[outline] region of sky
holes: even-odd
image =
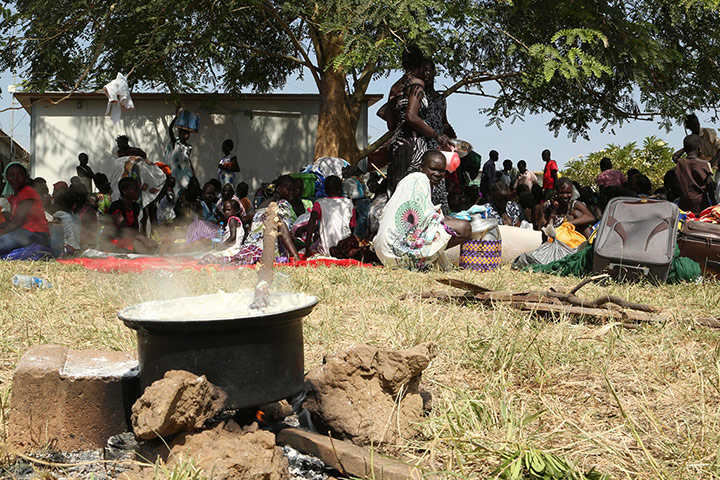
[[[490,99],[456,93],[448,97],[447,116],[460,138],[472,144],[475,151],[481,154],[485,161],[488,151],[493,149],[499,152],[501,160],[510,159],[516,162],[524,158],[531,170],[541,170],[544,166],[539,154],[546,148],[551,150],[553,157],[562,168],[566,161],[601,149],[610,143],[624,145],[634,140],[641,145],[645,137],[654,135],[664,140],[674,147],[680,148],[685,133],[683,128],[676,126],[668,133],[655,122],[641,121],[631,121],[610,131],[601,132],[599,125],[591,129],[589,142],[579,137],[575,143],[567,135],[567,131],[561,131],[557,137],[545,126],[551,118],[551,114],[529,115],[513,124],[506,120],[501,130],[494,126],[486,127],[487,118],[479,114],[479,108],[489,105]],[[30,118],[26,111],[21,109],[0,112],[0,128],[10,135],[11,131],[16,141],[26,148],[30,148]],[[369,108],[369,134],[371,142],[386,133],[385,122],[375,115],[384,100]],[[0,111],[12,106],[12,95],[8,91],[8,86],[14,82],[10,71],[0,72]],[[290,79],[280,92],[291,93],[317,93],[314,83],[308,80]],[[391,85],[402,75],[400,71],[387,77],[372,81],[368,89],[368,93],[387,95]],[[452,84],[452,80],[437,78],[436,83],[438,89]],[[701,125],[706,126],[708,119],[699,114]]]

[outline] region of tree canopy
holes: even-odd
[[[612,125],[630,119],[677,119],[690,109],[715,110],[720,101],[718,55],[720,51],[717,1],[677,0],[395,0],[284,0],[178,0],[171,2],[156,0],[9,0],[1,11],[0,68],[16,70],[22,76],[25,90],[96,90],[120,72],[127,73],[132,86],[178,93],[218,89],[237,94],[246,89],[265,91],[282,87],[289,77],[307,75],[313,78],[321,98],[316,155],[329,154],[356,160],[364,153],[358,150],[354,137],[364,97],[371,79],[398,69],[401,51],[409,42],[419,45],[455,83],[446,93],[459,91],[489,97],[488,105],[480,112],[492,124],[543,111],[554,115],[547,126],[556,133],[566,127],[572,135],[586,135],[592,124]],[[498,85],[491,93],[485,86],[489,81]]]

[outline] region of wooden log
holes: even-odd
[[[602,308],[593,308],[568,305],[526,302],[520,303],[512,305],[524,311],[530,311],[538,313],[548,313],[567,314],[577,316],[588,316],[603,319],[610,319],[624,322],[628,321],[642,323],[649,323],[666,322],[670,320],[670,315],[666,313],[652,313],[629,310],[614,310]]]
[[[312,455],[323,461],[326,465],[339,471],[345,475],[362,478],[372,478],[376,480],[403,480],[429,478],[419,467],[403,463],[397,460],[384,457],[346,441],[333,438],[297,428],[287,428],[280,431],[276,437],[278,445],[288,445],[304,454]]]
[[[720,328],[720,318],[704,317],[702,318],[691,319],[687,320],[694,323],[697,325],[705,326],[713,328]]]
[[[473,293],[490,292],[492,290],[473,283],[457,279],[449,278],[441,278],[436,280],[438,282],[442,284],[461,289],[466,290]]]
[[[277,225],[278,221],[277,214],[277,210],[278,206],[276,202],[271,202],[268,206],[265,213],[263,239],[263,251],[260,266],[257,272],[257,281],[254,292],[254,299],[250,306],[251,309],[259,310],[265,308],[269,305],[270,287],[273,281],[273,271],[275,258],[276,242],[278,231]]]

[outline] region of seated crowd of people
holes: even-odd
[[[446,156],[436,149],[424,152],[420,171],[404,176],[392,192],[381,173],[366,174],[339,158],[321,157],[301,173],[285,174],[259,188],[251,198],[247,182],[234,183],[242,172],[223,170],[231,157],[232,141],[223,143],[224,156],[217,176],[202,184],[192,170],[184,180],[163,163],[150,163],[142,150],[128,145],[127,137],[118,137],[118,171],[110,175],[118,180],[112,183],[105,173],[93,173],[86,154],[79,154],[78,175],[66,182],[56,182],[51,191],[43,178],[30,179],[25,166],[15,162],[7,166],[3,174],[2,217],[0,221],[0,256],[33,245],[51,247],[51,225],[63,227],[62,253],[70,255],[87,249],[118,253],[157,254],[195,254],[209,262],[256,263],[262,257],[265,211],[272,202],[277,203],[278,231],[276,256],[279,262],[319,255],[370,261],[378,260],[387,266],[424,268],[436,261],[445,249],[468,241],[472,233],[467,213],[482,207],[483,216],[504,225],[539,230],[550,237],[563,223],[587,239],[610,199],[620,196],[664,199],[678,203],[680,208],[695,215],[716,202],[711,163],[701,155],[703,138],[694,133],[686,137],[675,168],[666,173],[663,185],[655,189],[646,175],[635,169],[624,173],[613,169],[611,158],[602,158],[595,185],[581,185],[557,174],[557,166],[546,149],[541,156],[547,165],[542,180],[527,168],[526,162],[505,160],[501,171],[484,168],[480,182],[474,181],[460,168],[455,172],[446,172]],[[444,181],[447,194],[446,208],[434,204],[432,191]],[[497,151],[491,151],[489,163],[499,160]]]

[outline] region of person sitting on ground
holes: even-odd
[[[200,208],[199,214],[201,219],[210,222],[216,223],[219,216],[219,211],[217,207],[217,190],[214,182],[208,181],[203,187],[202,193],[199,204]]]
[[[224,234],[222,238],[222,242],[218,247],[220,251],[214,254],[223,257],[231,257],[239,253],[241,249],[245,235],[241,219],[242,207],[236,199],[232,198],[223,201],[222,206],[222,212],[225,225]]]
[[[675,167],[671,168],[673,169],[668,170],[665,174],[663,178],[663,186],[666,191],[666,200],[678,204],[682,192],[678,181]]]
[[[89,159],[87,153],[82,152],[78,156],[79,165],[76,168],[76,172],[81,181],[88,191],[89,193],[92,192],[92,180],[94,176],[94,173],[92,169],[88,164]]]
[[[587,238],[591,233],[589,227],[594,223],[595,219],[584,203],[578,200],[572,200],[573,190],[573,185],[571,180],[566,177],[561,177],[555,183],[555,191],[554,196],[537,206],[535,230],[541,230],[547,225],[551,225],[555,228],[560,227],[563,223],[567,222],[574,226],[575,230],[581,233]]]
[[[81,222],[79,216],[73,212],[73,208],[76,202],[74,193],[69,190],[60,194],[55,200],[56,210],[53,216],[54,221],[59,223],[63,226],[64,242],[65,246],[64,250],[65,254],[71,255],[80,249]]]
[[[465,196],[462,191],[452,191],[448,193],[448,203],[450,210],[453,214],[469,209],[473,205],[469,201]]]
[[[518,193],[518,202],[523,212],[524,216],[526,220],[534,225],[535,221],[536,208],[537,204],[534,197],[531,192],[528,190]]]
[[[112,203],[109,209],[109,213],[112,218],[112,223],[106,230],[107,236],[102,246],[109,251],[128,252],[143,254],[154,253],[158,247],[157,243],[141,234],[139,230],[139,223],[138,218],[140,211],[138,200],[140,196],[140,184],[135,178],[125,177],[118,182],[118,189],[120,193],[120,199]]]
[[[640,173],[638,173],[629,178],[627,185],[628,188],[636,193],[638,197],[643,198],[649,198],[652,194],[652,184],[648,177]]]
[[[501,181],[494,185],[490,193],[490,201],[486,205],[488,218],[496,218],[503,225],[519,227],[524,217],[522,210],[518,204],[510,200],[512,194],[508,186],[505,182]]]
[[[216,199],[220,199],[221,192],[222,188],[222,185],[220,181],[216,178],[210,178],[206,183],[206,184],[210,184],[214,187],[216,194]]]
[[[196,218],[193,222],[189,224],[186,230],[186,244],[188,245],[205,240],[211,240],[218,237],[218,217],[221,216],[216,206],[216,191],[212,182],[208,181],[203,187],[201,195],[198,201],[193,202],[189,205],[195,213]],[[204,242],[200,244],[195,245],[199,248],[204,248],[208,242]]]
[[[47,186],[47,182],[44,178],[40,177],[37,177],[30,182],[28,179],[28,185],[30,186],[37,192],[41,199],[45,213],[46,220],[51,223],[53,220],[52,214],[50,213],[53,209],[52,204],[52,198],[49,193],[49,190]]]
[[[711,195],[713,195],[712,171],[707,160],[700,158],[700,149],[702,141],[700,136],[693,134],[685,137],[683,143],[685,156],[677,160],[675,171],[680,190],[680,198],[678,205],[680,209],[691,212],[697,215],[703,210],[711,205]]]
[[[373,195],[374,195],[370,205],[368,216],[368,233],[367,238],[372,239],[376,236],[379,228],[380,220],[388,200],[387,187],[387,180],[376,177],[371,177],[371,181],[368,182],[368,187]]]
[[[71,212],[77,214],[82,209],[86,202],[89,192],[82,183],[77,183],[71,184],[68,190],[72,196],[73,203],[72,205]]]
[[[601,189],[614,186],[618,187],[627,182],[627,179],[623,173],[612,168],[612,160],[607,157],[603,157],[600,161],[600,167],[601,173],[597,175],[595,180],[599,188]]]
[[[301,198],[304,187],[304,183],[303,179],[293,177],[292,184],[292,194],[289,200],[292,208],[291,222],[295,222],[297,218],[307,212],[313,205],[312,201]]]
[[[297,258],[298,253],[290,232],[290,220],[292,208],[288,200],[292,196],[293,181],[291,175],[284,175],[275,180],[275,190],[260,203],[254,215],[252,225],[241,251],[237,255],[233,256],[232,260],[241,264],[256,264],[262,257],[265,228],[264,222],[268,207],[273,201],[277,204],[278,233],[275,256],[290,260]]]
[[[80,222],[80,235],[79,239],[81,248],[93,248],[97,247],[98,237],[100,212],[98,210],[98,193],[88,194],[85,204],[78,214]]]
[[[329,257],[331,248],[335,247],[340,241],[351,236],[354,225],[354,209],[352,200],[342,196],[343,188],[343,182],[339,177],[332,175],[325,179],[325,187],[326,197],[319,198],[314,202],[307,228],[307,239],[313,239],[316,230],[319,234],[318,252]],[[312,246],[308,241],[306,248],[308,257],[313,255]]]
[[[445,249],[465,242],[471,238],[470,222],[445,216],[434,208],[431,198],[431,187],[438,184],[445,177],[446,158],[439,150],[429,150],[422,155],[421,171],[409,174],[399,182],[393,195],[389,200],[381,218],[378,233],[373,240],[376,253],[383,264],[389,267],[400,267],[412,269],[425,269],[443,257]]]
[[[244,226],[249,226],[252,220],[254,213],[254,208],[252,202],[248,197],[249,191],[249,185],[245,182],[241,182],[237,184],[236,193],[236,197],[240,199],[239,201],[245,213],[242,218]]]
[[[218,213],[221,214],[223,211],[223,203],[228,200],[234,200],[240,203],[240,199],[235,195],[235,189],[233,185],[229,183],[225,183],[222,187],[220,191],[220,199],[216,203],[216,208]],[[244,216],[244,212],[241,204],[241,213],[240,217]]]
[[[107,213],[112,202],[111,197],[113,191],[110,183],[107,177],[104,173],[96,173],[93,179],[95,186],[99,192],[96,196],[97,200],[97,211],[101,214]]]
[[[54,199],[64,191],[68,191],[69,187],[68,183],[64,181],[59,181],[53,184],[53,189],[51,198],[52,200],[50,213],[55,212]]]
[[[626,176],[628,179],[634,175],[639,174],[643,173],[642,172],[636,168],[631,168],[629,169],[628,170]]]
[[[595,219],[594,224],[602,218],[602,212],[599,207],[599,198],[597,194],[593,190],[593,189],[587,186],[582,186],[579,190],[579,199],[585,204],[588,209],[593,215]]]
[[[221,148],[223,155],[218,164],[217,178],[222,185],[226,184],[230,184],[234,187],[237,181],[237,174],[240,170],[236,156],[231,153],[234,147],[234,143],[230,138],[223,141]]]
[[[158,223],[165,225],[170,225],[176,218],[175,208],[176,202],[176,196],[174,190],[176,179],[169,175],[161,192],[158,196],[159,199],[157,211],[157,217]]]
[[[0,225],[0,255],[7,254],[14,250],[32,245],[33,243],[48,247],[50,245],[49,228],[43,207],[42,200],[36,191],[28,185],[28,176],[26,168],[18,162],[12,162],[7,165],[3,174],[4,186],[3,195],[9,202],[11,207],[10,220]]]

